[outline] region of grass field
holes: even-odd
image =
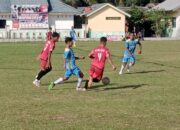
[[[64,44],[59,42],[52,57],[53,65],[53,71],[45,77],[43,78],[41,87],[37,88],[32,85],[32,82],[39,68],[39,63],[36,59],[37,54],[41,51],[43,44],[39,43],[15,43],[11,44],[5,43],[0,43],[0,127],[1,130],[180,130],[180,41],[147,41],[143,43],[143,55],[137,55],[137,63],[130,74],[125,74],[119,77],[118,73],[121,62],[120,61],[123,51],[123,44],[115,42],[108,45],[111,51],[113,60],[118,68],[116,72],[111,71],[111,67],[107,63],[104,75],[110,77],[111,81],[110,85],[105,87],[100,84],[95,84],[95,88],[93,90],[85,92],[75,92],[76,81],[76,77],[71,78],[67,83],[59,85],[50,92],[47,89],[48,84],[64,74],[62,54],[64,49]],[[82,70],[87,78],[90,61],[87,57],[88,52],[98,44],[97,42],[83,42],[78,44],[78,46],[75,50],[76,55],[82,55],[86,56],[86,61],[78,61],[77,64]]]

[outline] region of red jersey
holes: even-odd
[[[49,40],[50,41],[46,41],[46,43],[40,55],[40,59],[44,60],[48,60],[48,57],[49,53],[53,51],[55,47],[55,43],[54,42]]]
[[[47,33],[47,38],[45,39],[50,40],[51,40],[52,36],[53,33],[50,31]]]
[[[103,46],[100,46],[92,50],[90,54],[88,55],[91,57],[93,57],[91,64],[91,65],[96,67],[100,69],[104,69],[105,64],[106,60],[110,55],[109,49]]]

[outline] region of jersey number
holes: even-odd
[[[98,58],[100,62],[102,58],[102,53],[98,53]]]

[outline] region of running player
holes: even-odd
[[[124,55],[122,61],[123,63],[119,73],[121,75],[124,73],[122,72],[126,69],[129,73],[131,67],[135,65],[135,60],[136,62],[135,58],[135,54],[134,54],[136,49],[136,45],[138,44],[140,49],[141,50],[137,53],[141,54],[142,52],[142,46],[138,39],[135,39],[135,37],[133,33],[130,34],[130,39],[126,40],[125,45],[126,50],[124,51]]]
[[[110,57],[110,53],[108,48],[106,46],[107,42],[107,38],[105,37],[101,37],[100,40],[100,45],[96,48],[91,51],[89,55],[89,59],[90,58],[92,59],[91,64],[91,66],[89,72],[89,79],[86,83],[85,87],[87,88],[91,88],[92,87],[92,83],[95,82],[100,82],[102,78],[104,70],[106,59],[107,59],[110,64],[111,65],[112,65],[113,70],[116,70],[116,68],[112,61]]]
[[[51,61],[51,55],[55,47],[55,43],[58,42],[59,38],[59,34],[56,32],[55,31],[52,35],[52,39],[47,41],[46,42],[46,43],[43,50],[42,51],[38,58],[40,61],[40,66],[41,70],[40,71],[33,82],[34,85],[38,87],[40,87],[40,82],[41,78],[51,71],[52,70]]]
[[[85,91],[85,88],[83,88],[82,89],[81,84],[83,80],[84,75],[80,69],[76,66],[75,61],[78,60],[82,60],[86,58],[84,56],[80,57],[75,57],[72,47],[73,45],[73,39],[69,37],[68,36],[65,40],[66,46],[64,53],[64,63],[65,73],[63,78],[61,77],[55,81],[50,84],[48,88],[48,90],[51,90],[55,85],[65,82],[63,81],[67,81],[72,75],[76,75],[78,77],[78,81],[76,89],[78,91]]]

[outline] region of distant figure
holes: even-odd
[[[47,41],[52,39],[52,34],[53,34],[51,26],[50,28],[49,26],[49,30],[46,35],[46,39]]]
[[[141,31],[141,38],[144,42],[144,37],[145,31],[144,27]]]
[[[74,28],[75,27],[72,27],[70,32],[70,36],[73,40],[73,46],[76,47],[77,36],[75,31]]]

